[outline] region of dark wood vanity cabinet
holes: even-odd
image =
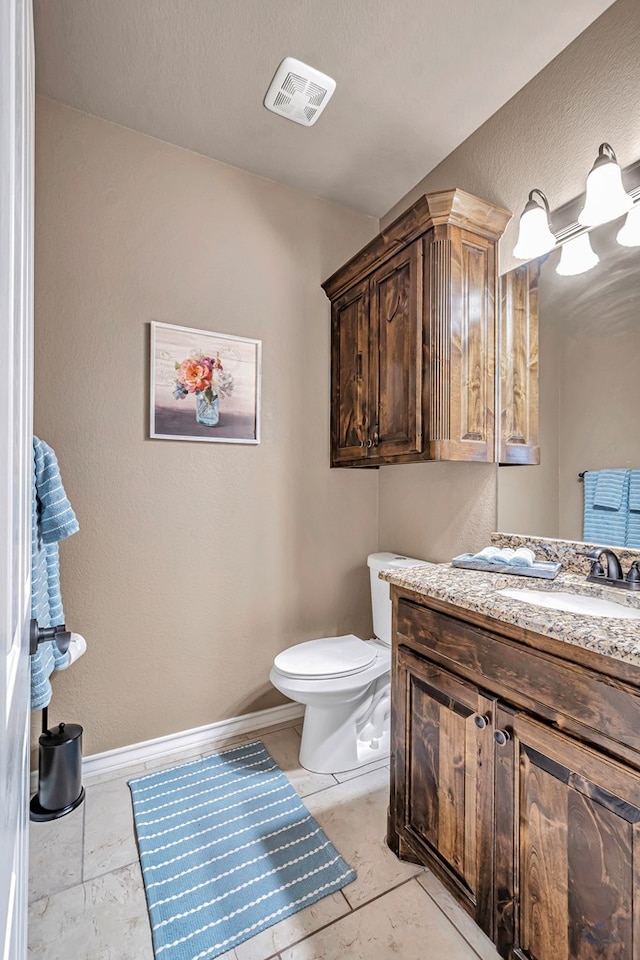
[[[456,618],[456,609],[434,600],[436,611],[415,601],[415,596],[393,588],[396,631],[393,660],[391,789],[388,844],[401,857],[428,865],[438,874],[494,942],[503,957],[524,960],[635,960],[640,956],[640,762],[640,692],[623,680],[625,664],[612,668],[613,676],[598,676],[591,666],[567,661],[546,650],[533,650],[520,629],[506,624],[507,635],[495,634],[479,614],[471,614],[472,624]]]
[[[495,313],[497,288],[496,246],[511,214],[458,189],[424,196],[322,285],[332,303],[331,466],[367,466],[423,460],[494,460]]]

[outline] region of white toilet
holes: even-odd
[[[423,561],[385,552],[368,556],[372,598],[374,639],[364,641],[352,635],[311,640],[287,649],[276,656],[270,675],[271,683],[289,699],[306,705],[300,755],[300,764],[311,772],[334,773],[350,770],[389,755],[390,686],[392,609],[389,583],[378,579],[378,572],[384,569],[428,564]]]

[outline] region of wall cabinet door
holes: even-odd
[[[495,310],[496,264],[495,243],[457,225],[438,226],[425,239],[426,255],[425,314],[430,325],[429,333],[430,369],[429,435],[430,457],[435,460],[459,460],[489,462],[494,461],[495,359]]]
[[[532,960],[637,960],[640,952],[640,774],[563,734],[553,731],[523,714],[500,708],[497,719],[498,729],[511,733],[511,739],[496,748],[496,813],[497,819],[496,890],[498,942],[503,955]],[[512,860],[508,860],[509,843],[515,847]]]
[[[366,460],[369,422],[369,281],[364,281],[347,292],[332,305],[332,375],[331,460],[333,466],[346,462]]]
[[[420,452],[422,448],[422,316],[421,304],[422,292],[422,243],[416,242],[392,258],[372,275],[370,291],[370,406],[372,411],[370,461]]]
[[[399,838],[444,875],[454,886],[479,924],[490,934],[492,924],[493,812],[493,723],[494,701],[484,696],[480,690],[417,656],[404,647],[398,647],[394,676],[394,752],[395,810],[390,812]]]
[[[500,430],[498,456],[499,464],[538,464],[540,460],[538,433],[539,413],[539,332],[538,287],[541,261],[532,261],[513,270],[500,278],[500,331],[499,335],[500,361],[499,402]]]

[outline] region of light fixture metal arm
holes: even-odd
[[[543,191],[538,188],[533,188],[530,192],[528,196],[528,202],[531,203],[531,202],[535,203],[534,194],[537,194],[541,199],[545,208],[548,218],[550,218],[550,208],[548,200],[546,196]]]

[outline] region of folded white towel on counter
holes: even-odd
[[[525,547],[521,547],[517,549],[509,548],[498,548],[490,546],[473,555],[473,559],[481,560],[491,563],[531,567],[535,561],[535,555],[533,551]]]

